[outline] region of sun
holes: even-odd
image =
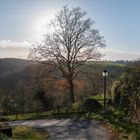
[[[47,25],[49,21],[49,20],[44,17],[43,19],[43,17],[38,19],[37,18],[37,22],[36,20],[33,27],[35,29],[33,29],[35,33],[34,35],[35,37],[36,38],[39,40],[42,40],[44,36],[45,32],[46,34]]]
[[[33,38],[35,38],[35,40],[39,41],[43,39],[45,34],[49,31],[50,31],[50,27],[49,29],[48,25],[50,22],[50,20],[54,18],[54,15],[55,11],[51,11],[51,9],[48,13],[48,11],[37,15],[38,16],[34,16],[31,22],[32,34]]]

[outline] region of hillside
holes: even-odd
[[[34,64],[27,60],[17,59],[13,59],[7,58],[9,59],[0,59],[0,70],[1,74],[0,79],[0,107],[1,105],[0,112],[3,114],[8,114],[13,108],[11,101],[15,100],[14,101],[14,105],[15,104],[19,107],[17,108],[21,113],[26,112],[34,111],[43,107],[42,103],[49,107],[50,109],[52,106],[52,102],[57,103],[58,99],[61,105],[63,98],[65,98],[64,102],[68,101],[67,100],[67,96],[61,97],[63,95],[67,92],[67,89],[60,92],[59,91],[60,88],[62,88],[60,84],[59,89],[53,85],[54,83],[52,82],[57,82],[56,80],[60,81],[61,77],[59,71],[51,71],[49,65],[44,66],[44,65],[39,64],[39,65]],[[111,62],[88,62],[79,69],[81,69],[81,73],[79,75],[76,80],[79,81],[83,81],[83,84],[87,86],[86,87],[85,89],[81,91],[77,88],[74,89],[77,97],[80,98],[98,94],[103,92],[103,79],[102,72],[105,68],[106,69],[108,70],[109,74],[107,78],[107,85],[108,91],[110,91],[113,81],[119,77],[126,69],[127,67],[126,65],[117,63],[115,64]],[[40,85],[42,85],[42,89],[45,94],[39,93],[38,92],[40,89]],[[56,78],[52,80],[49,76],[50,76],[50,71],[52,77]],[[50,101],[50,106],[49,105],[48,99],[52,99]],[[62,93],[61,94],[60,98],[58,93]],[[8,108],[12,108],[10,109],[6,109]],[[40,102],[41,99],[42,102]],[[38,98],[35,97],[37,96]],[[10,103],[10,107],[9,106]]]
[[[20,81],[29,79],[29,75],[28,68],[30,64],[28,60],[19,59],[11,58],[3,58],[5,59],[0,59],[0,88],[3,89],[10,89],[14,87],[16,83]]]
[[[82,80],[86,81],[86,83],[88,87],[88,92],[90,92],[90,94],[95,94],[102,93],[103,91],[103,79],[102,72],[103,70],[107,70],[108,71],[107,82],[107,86],[109,93],[111,90],[112,84],[114,81],[115,80],[124,72],[125,72],[128,66],[129,65],[116,63],[112,62],[108,62],[98,61],[96,62],[88,62],[83,66],[81,68],[82,73],[78,76],[78,79],[82,79]]]
[[[29,61],[27,60],[22,59],[8,58],[3,58],[5,59],[0,59],[0,78],[4,77],[14,72],[23,70],[25,68],[29,65]]]
[[[9,89],[9,90],[15,86],[16,86],[17,83],[21,81],[29,81],[31,80],[30,77],[32,74],[30,70],[31,66],[31,63],[27,60],[10,58],[5,58],[7,59],[0,59],[0,74],[1,72],[0,79],[0,88],[3,89]],[[102,72],[104,69],[108,70],[109,74],[108,79],[109,84],[119,76],[120,76],[122,72],[124,72],[127,66],[125,64],[121,64],[112,62],[88,62],[83,66],[81,67],[82,71],[83,72],[79,75],[78,79],[86,80],[91,87],[94,83],[96,80],[96,87],[99,88],[101,87],[102,73]],[[42,74],[45,75],[45,74],[46,73]]]

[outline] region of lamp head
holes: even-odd
[[[108,71],[107,70],[103,70],[102,75],[103,73],[103,77],[107,77],[108,75]]]

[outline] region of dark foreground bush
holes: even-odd
[[[85,100],[83,106],[85,110],[91,112],[95,112],[101,110],[103,108],[101,104],[96,100],[92,98],[89,98]]]

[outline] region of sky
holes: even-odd
[[[75,7],[79,7],[87,12],[87,17],[91,17],[91,19],[95,21],[94,28],[99,30],[100,35],[103,36],[106,41],[106,47],[100,51],[106,55],[101,59],[108,60],[135,60],[140,58],[140,1],[138,0],[0,0],[0,58],[10,57],[17,58],[27,58],[29,53],[29,49],[33,43],[37,42],[43,39],[43,35],[45,32],[44,26],[49,23],[50,19],[53,19],[54,15],[61,10],[63,6],[67,5],[70,8]]]

